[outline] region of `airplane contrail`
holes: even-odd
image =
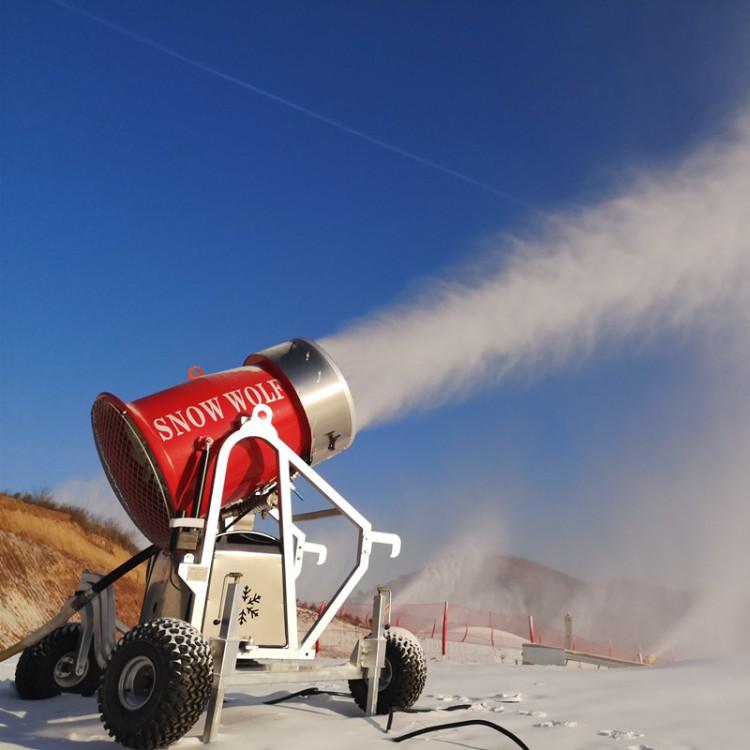
[[[520,199],[487,183],[417,154],[394,145],[362,131],[251,83],[187,56],[148,37],[132,31],[118,24],[59,0],[50,0],[56,4],[66,9],[193,67],[266,98],[272,101],[367,142],[378,147],[462,181],[517,205],[529,208],[529,205]]]

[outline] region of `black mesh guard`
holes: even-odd
[[[105,396],[101,396],[95,401],[91,414],[92,424],[97,450],[105,472],[115,494],[138,529],[153,543],[168,550],[170,535],[169,521],[174,515],[173,504],[160,471],[145,441],[123,410]]]

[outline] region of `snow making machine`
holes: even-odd
[[[311,467],[347,449],[355,437],[351,392],[337,366],[316,342],[296,339],[248,357],[242,367],[209,375],[194,367],[187,382],[128,404],[105,392],[93,403],[92,422],[96,445],[106,474],[125,511],[153,545],[105,577],[84,573],[78,591],[54,620],[24,640],[16,671],[16,688],[23,698],[41,698],[68,691],[97,696],[102,720],[112,738],[130,748],[164,748],[188,733],[206,710],[203,740],[208,744],[218,732],[225,691],[239,685],[348,680],[351,697],[369,715],[412,706],[421,693],[427,673],[419,640],[403,629],[388,626],[390,592],[380,588],[374,601],[371,633],[358,641],[348,662],[337,664],[316,660],[316,643],[367,571],[373,545],[387,545],[393,558],[400,552],[399,536],[379,531]],[[354,527],[353,566],[308,630],[298,627],[296,580],[309,556],[323,564],[327,548],[307,539],[308,522],[339,515]],[[115,617],[112,581],[148,558],[148,575],[139,624],[130,630]],[[295,514],[296,484],[300,482],[323,502],[321,509]],[[78,610],[82,623],[66,622]],[[256,528],[270,525],[273,534]]]

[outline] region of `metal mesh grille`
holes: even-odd
[[[166,549],[169,545],[169,521],[173,514],[168,491],[157,465],[140,434],[122,409],[105,398],[98,398],[92,409],[92,425],[98,452],[108,478],[121,503],[135,524],[150,541]]]

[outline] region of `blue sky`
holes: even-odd
[[[667,170],[725,131],[748,102],[750,9],[742,2],[296,2],[5,0],[0,7],[2,322],[0,332],[0,489],[34,491],[97,483],[102,475],[89,424],[90,406],[103,389],[129,401],[179,383],[193,364],[211,372],[238,366],[248,354],[294,337],[324,338],[384,308],[419,297],[431,279],[454,279],[497,234],[532,235],[546,215],[598,204],[616,194],[635,172]],[[675,436],[690,434],[714,443],[722,429],[724,359],[705,355],[723,334],[636,335],[557,365],[537,367],[434,410],[418,411],[362,432],[350,450],[321,469],[378,528],[403,534],[407,570],[468,527],[497,525],[496,551],[519,554],[581,574],[606,541],[622,507],[624,478],[678,465],[686,452]],[[382,362],[383,378],[398,377],[399,360]],[[106,514],[115,498],[102,496],[96,511]]]

